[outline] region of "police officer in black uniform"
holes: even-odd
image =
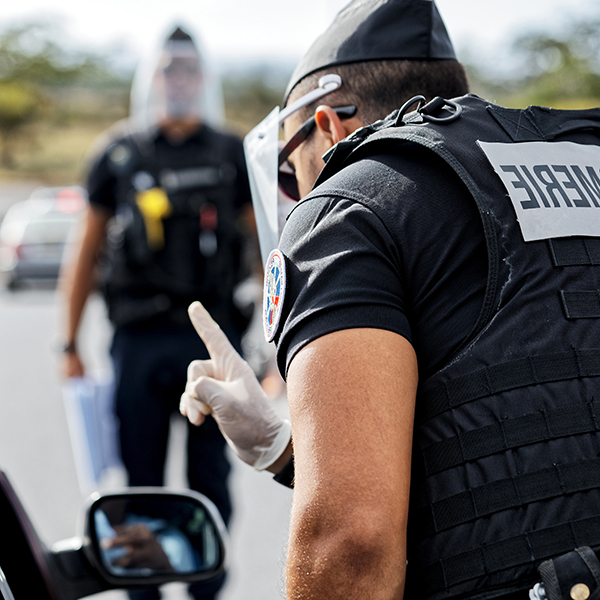
[[[600,523],[598,395],[600,364],[600,110],[560,111],[537,107],[519,110],[501,108],[474,96],[411,99],[384,120],[350,134],[349,105],[362,110],[380,97],[354,93],[356,66],[363,61],[376,78],[395,57],[393,47],[404,22],[415,54],[420,42],[436,46],[444,36],[433,1],[352,2],[308,52],[292,78],[285,101],[292,106],[320,86],[324,74],[339,74],[342,85],[284,120],[285,138],[296,146],[290,155],[303,199],[290,214],[281,241],[266,265],[267,333],[277,342],[279,367],[287,379],[293,435],[294,497],[287,571],[288,598],[527,598],[529,587],[533,598],[586,600],[600,595]],[[181,406],[188,411],[198,400],[208,402],[201,379],[189,382]],[[214,333],[206,319],[197,321],[200,334]]]
[[[186,380],[188,362],[208,355],[187,318],[187,307],[193,300],[201,300],[238,348],[245,321],[233,303],[234,288],[243,276],[244,264],[242,253],[245,220],[251,214],[249,189],[241,141],[206,124],[206,75],[197,47],[189,34],[177,27],[167,39],[151,79],[138,85],[147,86],[142,113],[148,118],[144,126],[132,118],[114,128],[90,167],[87,180],[90,204],[83,239],[67,281],[67,336],[65,369],[67,376],[80,376],[84,372],[75,342],[84,304],[95,283],[94,273],[102,246],[106,249],[102,262],[103,288],[114,333],[111,349],[115,379],[115,406],[120,425],[121,452],[131,486],[162,486],[170,418],[177,405]],[[232,510],[226,481],[230,469],[225,453],[225,441],[211,417],[203,428],[189,427],[187,446],[189,486],[214,500],[226,523]],[[191,591],[195,598],[214,598],[222,582],[192,586]],[[159,598],[157,589],[130,593],[137,598]]]

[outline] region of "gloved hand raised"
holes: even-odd
[[[289,421],[280,418],[274,410],[250,366],[235,350],[225,335],[200,302],[194,302],[188,310],[193,325],[209,351],[211,359],[194,361],[188,366],[188,381],[180,403],[180,412],[196,425],[200,425],[204,420],[204,415],[212,413],[229,445],[242,460],[260,471],[268,468],[279,458],[287,447],[291,437],[291,427]]]

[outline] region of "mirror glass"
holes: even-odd
[[[95,540],[98,546],[98,553],[107,572],[116,577],[146,577],[159,574],[193,574],[212,570],[220,565],[222,550],[219,533],[208,510],[200,503],[189,499],[141,495],[137,496],[101,498],[95,505],[91,516]]]

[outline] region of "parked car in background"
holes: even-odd
[[[8,210],[0,226],[0,271],[5,274],[7,288],[14,289],[25,281],[43,281],[56,282],[67,247],[72,242],[86,203],[85,189],[77,187],[62,187],[60,188],[40,188],[34,191],[27,200],[13,204]]]

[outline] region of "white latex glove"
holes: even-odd
[[[194,302],[188,310],[193,325],[209,351],[211,359],[194,361],[188,366],[188,379],[185,391],[181,398],[180,411],[192,424],[199,425],[204,421],[204,415],[212,413],[229,445],[241,459],[258,470],[264,470],[275,462],[287,447],[291,437],[291,427],[289,421],[280,418],[274,410],[250,366],[235,350],[225,335],[200,302]]]

